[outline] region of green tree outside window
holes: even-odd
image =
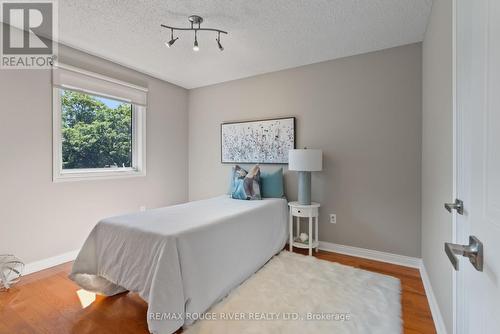
[[[62,104],[62,151],[63,169],[99,168],[120,167],[132,167],[132,104],[102,98],[79,92],[68,90],[62,90],[61,100]]]

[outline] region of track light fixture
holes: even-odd
[[[165,45],[169,48],[174,44],[176,40],[180,39],[177,36],[174,40],[173,33],[173,29],[171,29],[171,39],[170,41],[165,43]]]
[[[221,51],[225,50],[221,43],[220,34],[228,34],[227,32],[219,29],[209,28],[201,28],[201,24],[203,21],[202,17],[196,15],[188,16],[189,23],[190,21],[191,27],[189,28],[179,28],[161,24],[161,27],[166,28],[171,30],[171,40],[165,43],[166,46],[170,48],[175,42],[178,38],[177,36],[174,40],[173,34],[174,30],[194,31],[194,40],[193,51],[199,51],[199,46],[197,36],[198,31],[213,31],[218,33],[216,41],[219,49]]]

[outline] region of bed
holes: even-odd
[[[252,201],[234,200],[225,195],[214,198],[105,219],[99,222],[91,232],[74,263],[70,278],[86,290],[109,296],[128,291],[137,292],[148,304],[148,326],[151,333],[172,333],[182,326],[191,324],[196,317],[222,298],[256,271],[284,247],[287,235],[287,203],[285,199],[272,198]]]

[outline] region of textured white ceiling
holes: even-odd
[[[432,0],[148,0],[59,0],[60,42],[111,60],[189,89],[240,78],[401,45],[422,41]],[[215,40],[216,33],[203,32],[199,33],[200,52],[192,52],[193,32],[179,32],[179,39],[172,48],[166,48],[163,43],[169,40],[170,31],[160,28],[160,23],[177,26],[188,26],[187,15],[196,14],[205,18],[202,27],[213,27],[229,31],[229,36],[222,35],[223,53],[218,50]]]

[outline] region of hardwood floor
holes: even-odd
[[[146,319],[147,305],[137,294],[127,293],[111,297],[105,297],[97,296],[94,302],[83,309],[77,291],[81,289],[66,277],[71,270],[71,262],[26,276],[20,282],[8,291],[0,292],[0,333],[4,334],[45,333],[76,333],[80,334],[93,333],[148,333]],[[320,251],[316,256],[322,259],[392,276],[399,278],[402,284],[402,301],[404,328],[404,334],[427,334],[436,333],[420,274],[417,269],[410,268],[334,253]]]

